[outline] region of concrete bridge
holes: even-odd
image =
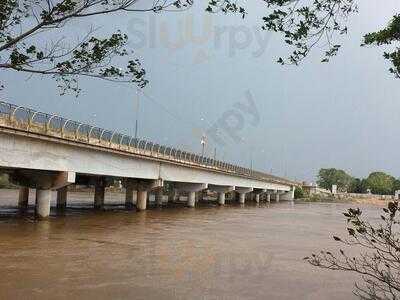
[[[226,193],[236,192],[239,203],[245,204],[246,194],[254,195],[255,201],[260,201],[261,195],[269,201],[271,197],[277,201],[293,199],[296,182],[205,157],[167,146],[161,145],[142,139],[137,139],[121,133],[107,130],[54,115],[40,112],[0,101],[0,171],[8,173],[12,181],[21,186],[18,203],[22,210],[28,206],[29,187],[36,189],[36,215],[40,218],[48,218],[50,211],[51,190],[57,190],[57,208],[65,208],[67,201],[67,186],[75,184],[93,185],[95,188],[94,207],[99,209],[103,208],[105,188],[114,180],[119,180],[123,183],[126,193],[126,206],[131,208],[135,205],[133,194],[137,190],[136,205],[137,210],[146,210],[149,192],[155,193],[156,203],[161,205],[165,183],[169,186],[169,199],[173,200],[178,193],[186,193],[188,207],[195,207],[197,193],[207,190],[218,193],[218,203],[224,206]]]

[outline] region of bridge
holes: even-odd
[[[149,192],[155,193],[155,200],[158,205],[162,204],[165,184],[169,187],[168,199],[174,199],[179,192],[187,194],[187,206],[195,207],[197,193],[207,190],[218,193],[218,203],[224,206],[226,193],[236,193],[239,203],[244,204],[246,200],[246,194],[251,194],[257,203],[263,196],[268,202],[272,198],[276,200],[292,200],[294,196],[294,189],[298,184],[293,181],[182,150],[168,146],[162,145],[143,139],[135,138],[119,132],[104,129],[65,118],[61,116],[41,112],[4,102],[0,102],[0,171],[8,173],[11,180],[20,186],[18,204],[21,209],[27,209],[30,188],[36,189],[36,215],[41,219],[49,216],[52,191],[57,190],[57,207],[61,209],[66,208],[67,198],[67,186],[75,184],[94,185],[94,208],[101,209],[104,205],[105,188],[116,178],[122,182],[125,189],[126,207],[136,206],[137,210],[146,210]],[[134,203],[134,190],[138,194]]]

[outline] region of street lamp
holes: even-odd
[[[201,140],[200,142],[202,146],[202,157],[204,157],[205,148],[206,142],[206,137],[203,133],[203,137],[202,135]]]

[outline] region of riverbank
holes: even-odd
[[[344,194],[339,197],[337,196],[318,195],[314,195],[313,197],[304,198],[295,200],[298,202],[311,203],[335,203],[354,204],[373,205],[381,207],[387,206],[388,203],[394,199],[388,198],[375,195],[368,197],[368,195],[364,195],[359,197],[352,196],[347,198]]]

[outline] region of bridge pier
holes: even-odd
[[[148,191],[147,194],[147,206],[149,206],[151,202],[151,200],[153,193],[150,191]]]
[[[196,192],[188,192],[188,195],[187,206],[192,208],[195,207],[196,199]]]
[[[267,193],[266,198],[267,196],[266,201],[270,203],[271,201],[271,194],[269,193]]]
[[[166,196],[165,202],[166,206],[170,200],[169,197],[169,192]],[[163,201],[164,199],[164,194],[163,196]]]
[[[36,188],[35,216],[41,219],[47,218],[50,214],[50,203],[52,195],[52,191],[56,190],[58,191],[62,191],[63,195],[62,199],[66,204],[66,187],[71,184],[75,183],[76,177],[75,172],[65,171],[53,172],[55,171],[46,171],[18,169],[12,175],[13,180],[22,185],[19,192],[18,205],[21,209],[25,209],[28,207],[29,193],[29,187]],[[56,202],[59,203],[61,199]]]
[[[132,179],[127,179],[125,182],[125,206],[128,210],[129,209],[133,208],[134,204],[134,191],[136,182]]]
[[[157,206],[162,206],[163,202],[163,187],[160,187],[156,189],[155,197],[155,201]]]
[[[260,199],[261,195],[265,193],[268,190],[264,189],[254,189],[254,193],[253,191],[254,196],[254,200],[256,203],[260,203]]]
[[[240,204],[245,204],[246,196],[246,194],[252,192],[253,190],[253,188],[237,187],[235,187],[235,191],[239,194],[239,199],[238,199]]]
[[[269,196],[269,202],[271,202],[271,200],[275,200],[273,201],[278,202],[280,201],[279,191],[277,190],[271,190],[268,192]]]
[[[225,205],[226,196],[226,192],[227,193],[234,191],[235,187],[233,186],[226,186],[212,185],[208,185],[208,190],[219,193],[218,194],[218,204],[222,206],[223,205]]]
[[[244,193],[239,193],[239,203],[241,204],[245,204],[245,198],[246,194]]]
[[[246,198],[250,201],[255,201],[255,193],[253,192],[246,194]]]
[[[281,200],[293,201],[294,199],[294,195],[295,187],[291,187],[291,190],[282,194]]]
[[[175,202],[176,198],[176,193],[177,195],[175,188],[171,187],[170,188],[168,195],[168,202],[173,203]]]
[[[187,206],[191,208],[195,207],[196,199],[196,192],[202,191],[208,188],[208,184],[198,183],[176,183],[176,189],[179,191],[187,192],[188,193]]]
[[[20,187],[19,192],[18,205],[19,209],[24,210],[25,210],[28,208],[29,194],[29,188],[27,187]]]
[[[147,198],[148,194],[147,190],[138,190],[137,194],[137,198],[136,207],[138,211],[142,211],[147,209]]]
[[[225,205],[225,200],[226,196],[225,192],[218,192],[218,204],[222,206]]]
[[[62,210],[66,209],[67,203],[67,198],[68,190],[67,186],[66,186],[57,190],[57,208],[58,210]]]
[[[94,204],[94,208],[97,209],[102,209],[104,208],[105,190],[105,182],[104,178],[101,178],[96,181],[95,186]]]
[[[196,193],[196,203],[200,202],[204,200],[204,191],[200,191]]]
[[[40,219],[44,219],[49,217],[50,213],[50,207],[52,191],[49,189],[37,189],[36,192],[36,203],[35,212],[36,216]]]
[[[136,207],[138,211],[143,211],[147,209],[147,204],[148,192],[154,189],[161,188],[163,187],[163,181],[159,179],[160,180],[147,180],[138,182]]]

